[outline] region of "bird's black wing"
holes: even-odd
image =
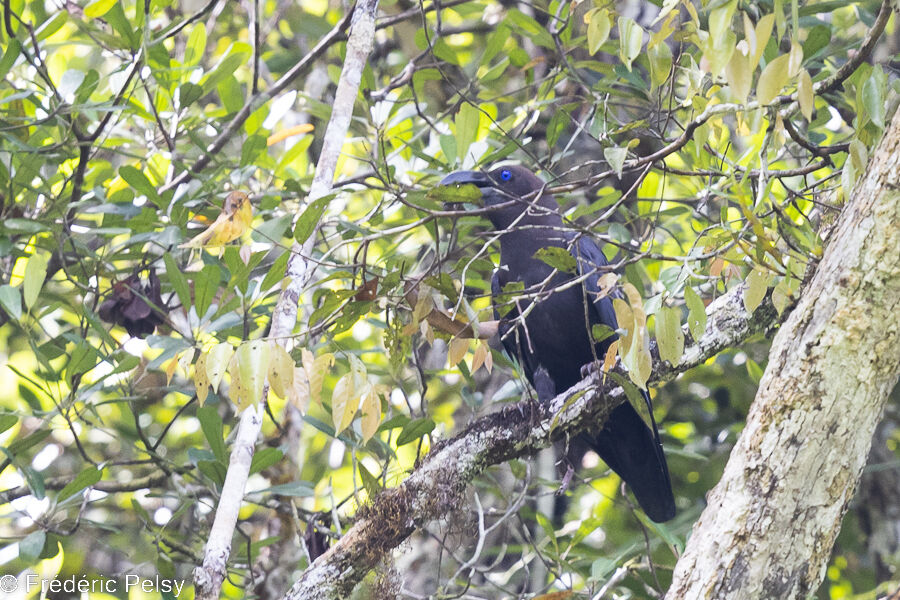
[[[556,396],[557,391],[554,383],[545,369],[536,363],[534,353],[528,351],[520,335],[521,329],[513,330],[515,326],[513,322],[519,314],[517,306],[512,306],[503,316],[498,309],[499,299],[502,292],[498,272],[494,271],[491,281],[491,286],[495,320],[499,321],[498,332],[504,348],[507,353],[520,367],[527,380],[531,382],[537,394],[540,401],[548,401]]]
[[[583,437],[610,467],[628,483],[642,507],[651,519],[658,522],[669,520],[676,514],[668,469],[653,414],[650,396],[646,390],[641,390],[651,422],[647,424],[629,402],[622,403],[612,412],[603,429],[597,435]],[[599,281],[604,272],[596,268],[609,264],[595,240],[582,235],[577,241],[574,249],[579,266],[579,275],[586,275],[583,286],[598,321],[614,330],[618,328],[612,298],[602,291]],[[600,357],[615,337],[601,341],[597,349]]]

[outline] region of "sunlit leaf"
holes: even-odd
[[[705,332],[706,324],[706,315],[704,303],[692,288],[688,286],[684,290],[685,301],[689,311],[688,318],[688,326],[695,343],[702,337]]]
[[[764,298],[766,294],[768,283],[771,278],[771,273],[766,269],[757,266],[754,270],[749,273],[745,281],[746,286],[744,290],[743,299],[744,305],[748,312],[752,313],[757,308]]]
[[[798,79],[798,101],[802,113],[807,120],[811,120],[814,107],[813,85],[810,74],[807,70],[803,69],[800,73]]]
[[[207,373],[207,369],[208,353],[201,352],[195,363],[194,372],[194,379],[195,389],[200,406],[203,406],[208,395],[210,387],[210,382]]]
[[[48,261],[47,256],[41,253],[37,253],[29,257],[26,265],[23,284],[23,299],[27,310],[31,309],[37,300],[40,291],[43,286],[47,273],[47,267]]]
[[[61,503],[68,498],[99,482],[102,476],[102,471],[94,466],[89,466],[78,474],[68,483],[63,488],[59,493],[57,497],[57,503]]]
[[[591,13],[588,23],[587,37],[588,43],[588,50],[592,55],[596,53],[609,37],[611,29],[611,21],[608,9],[599,9]]]
[[[619,17],[618,22],[618,26],[620,38],[620,43],[619,56],[629,71],[631,71],[632,62],[640,55],[643,39],[643,30],[633,19],[626,17]]]
[[[781,55],[769,62],[761,74],[757,84],[757,99],[760,105],[767,105],[772,103],[781,92],[789,80],[788,70],[790,57],[787,55]]]
[[[295,363],[288,352],[279,344],[271,342],[271,355],[268,374],[268,379],[271,389],[277,396],[287,399],[289,389],[293,383]]]
[[[656,336],[660,358],[667,361],[672,365],[677,365],[684,351],[684,336],[681,325],[681,311],[672,307],[663,306],[656,315]]]

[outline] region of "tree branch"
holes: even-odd
[[[346,598],[368,571],[381,562],[386,552],[402,543],[415,529],[456,509],[469,482],[488,467],[518,457],[531,455],[559,440],[587,429],[602,426],[611,410],[626,399],[624,390],[608,376],[603,383],[592,377],[584,380],[546,405],[525,401],[505,406],[499,411],[476,420],[455,437],[438,443],[403,483],[380,494],[359,512],[354,525],[342,538],[307,569],[286,596],[286,600],[320,600]],[[706,332],[696,344],[687,348],[679,365],[673,367],[655,362],[656,381],[670,379],[715,355],[722,349],[735,346],[751,335],[768,330],[776,323],[776,314],[769,298],[751,316],[743,306],[744,285],[739,285],[709,305]]]
[[[216,514],[204,552],[203,564],[193,571],[197,600],[213,600],[219,597],[221,586],[225,576],[232,541],[256,443],[260,433],[269,388],[266,383],[259,405],[246,408],[241,416]],[[328,195],[331,191],[337,160],[347,134],[364,66],[374,43],[376,0],[361,0],[352,12],[353,16],[345,61],[336,92],[332,113],[324,135],[323,144],[308,198],[310,202]],[[306,259],[311,254],[316,235],[314,231],[301,248],[294,242],[287,268],[288,285],[279,297],[272,319],[271,337],[286,345],[296,323],[300,293],[315,271],[315,263]]]

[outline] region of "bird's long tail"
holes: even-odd
[[[599,455],[630,487],[642,509],[655,522],[666,522],[675,516],[675,504],[668,469],[651,408],[650,413],[652,430],[627,400],[613,411],[602,430],[594,436],[584,434],[585,440]],[[643,393],[649,409],[650,399],[647,392]]]

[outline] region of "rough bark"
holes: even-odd
[[[797,305],[775,337],[766,370],[745,427],[730,458],[721,481],[708,497],[708,506],[695,526],[685,551],[675,569],[673,582],[666,599],[806,598],[822,582],[833,544],[866,460],[875,428],[900,371],[900,122],[899,110],[840,217],[816,272]]]
[[[611,376],[601,383],[595,378],[585,379],[544,406],[526,400],[476,420],[457,436],[437,444],[400,486],[383,492],[360,511],[352,528],[333,546],[311,564],[285,597],[289,600],[334,600],[346,598],[367,573],[381,563],[387,553],[401,544],[417,527],[452,514],[464,500],[463,493],[469,481],[488,467],[518,457],[532,455],[556,441],[591,427],[601,427],[609,412],[625,399],[624,390],[615,384]],[[768,330],[777,321],[776,313],[768,298],[751,316],[743,305],[744,286],[738,286],[709,305],[706,331],[700,340],[686,349],[681,362],[675,368],[656,362],[652,382],[669,380],[729,347],[735,346],[753,334]]]

